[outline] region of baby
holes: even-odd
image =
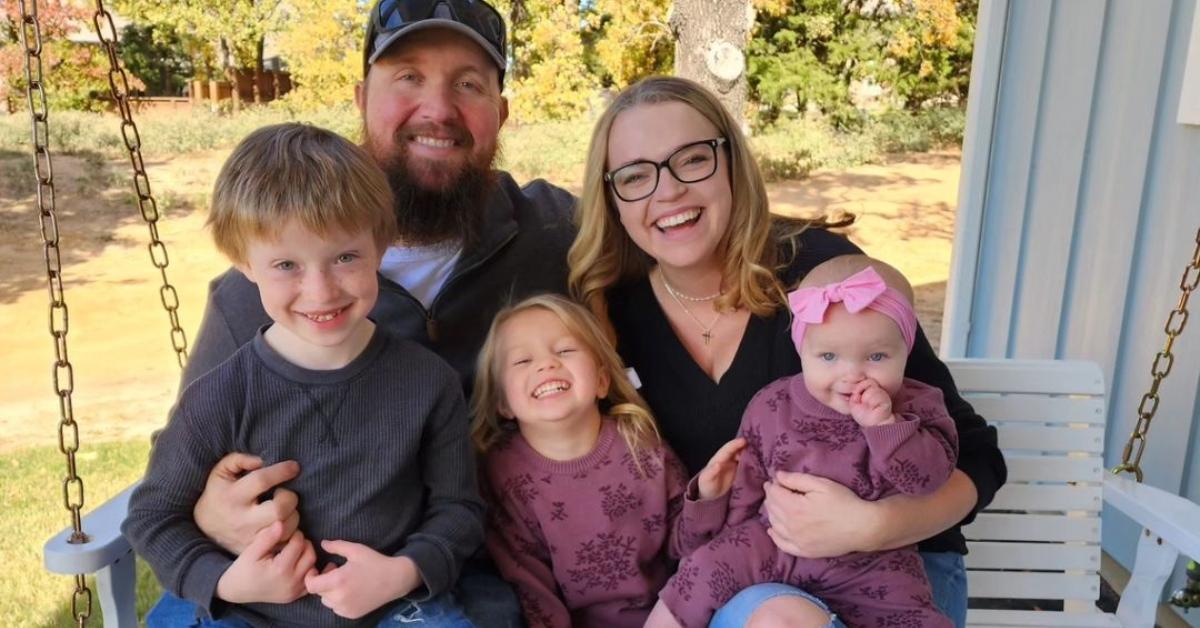
[[[951,622],[935,609],[921,560],[914,546],[886,551],[853,553],[830,559],[802,559],[782,552],[768,537],[763,485],[779,471],[812,473],[841,483],[865,500],[876,500],[898,493],[917,495],[932,493],[946,481],[956,466],[957,436],[939,389],[903,377],[917,329],[910,285],[897,270],[864,256],[841,256],[815,267],[788,298],[794,315],[792,333],[801,361],[802,373],[772,382],[757,394],[746,409],[739,433],[748,443],[740,458],[724,527],[717,537],[684,559],[664,590],[647,626],[707,626],[712,614],[742,588],[769,581],[797,586],[820,599],[847,626],[952,626]]]

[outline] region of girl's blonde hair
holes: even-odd
[[[845,226],[850,222],[803,221],[770,216],[765,183],[739,124],[734,120],[712,93],[693,81],[676,77],[651,77],[635,83],[617,95],[596,123],[589,148],[580,207],[576,217],[579,232],[568,254],[571,295],[586,305],[602,322],[611,339],[613,334],[607,311],[606,290],[619,283],[643,276],[648,272],[652,261],[630,238],[620,222],[614,200],[605,184],[610,132],[616,118],[625,111],[641,105],[680,102],[691,107],[715,126],[719,136],[725,137],[732,202],[729,228],[717,248],[723,259],[724,292],[715,303],[722,311],[744,306],[759,317],[768,315],[787,302],[784,290],[775,275],[780,266],[778,244],[781,240],[795,242],[795,237],[810,226]]]
[[[545,294],[531,297],[500,311],[494,318],[478,358],[475,386],[471,405],[473,418],[471,436],[479,452],[486,452],[515,427],[499,414],[499,408],[507,403],[504,397],[499,349],[499,331],[506,322],[525,312],[536,309],[548,311],[558,317],[571,334],[585,346],[596,361],[598,372],[606,374],[610,382],[608,393],[601,403],[601,411],[616,419],[618,431],[632,452],[635,463],[640,461],[639,449],[659,445],[660,438],[654,418],[647,405],[628,379],[621,359],[596,320],[584,307],[559,295]]]

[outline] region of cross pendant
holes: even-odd
[[[710,343],[712,336],[711,331],[705,331],[702,335],[704,339],[705,344],[707,345]]]

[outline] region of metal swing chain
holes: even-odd
[[[169,317],[171,328],[171,341],[179,366],[183,368],[187,359],[187,337],[181,326],[178,313],[180,303],[177,291],[168,279],[167,270],[169,260],[166,247],[159,236],[157,225],[160,215],[152,193],[141,150],[140,134],[133,119],[128,79],[119,59],[116,27],[111,14],[106,10],[103,0],[96,0],[96,9],[93,20],[101,44],[108,58],[110,68],[108,74],[110,90],[122,119],[121,134],[130,157],[133,174],[133,186],[141,216],[147,225],[150,236],[149,253],[153,264],[161,273],[160,300]]]
[[[1196,246],[1191,262],[1185,269],[1180,282],[1181,295],[1178,304],[1169,316],[1164,329],[1167,337],[1164,348],[1156,354],[1151,370],[1153,380],[1149,390],[1143,396],[1138,408],[1138,421],[1124,448],[1121,463],[1112,470],[1115,475],[1124,472],[1133,473],[1139,483],[1143,481],[1143,471],[1140,466],[1146,443],[1146,436],[1159,405],[1159,388],[1161,383],[1169,374],[1174,363],[1173,344],[1186,326],[1189,315],[1188,302],[1191,295],[1200,285],[1200,229],[1198,229],[1195,240]]]
[[[84,501],[84,484],[77,472],[75,455],[79,448],[79,431],[73,415],[73,368],[67,352],[68,312],[62,281],[62,270],[51,158],[49,144],[48,109],[43,77],[41,53],[43,48],[36,0],[18,0],[21,13],[21,40],[25,50],[26,95],[30,113],[35,162],[34,167],[37,183],[37,201],[50,299],[49,319],[50,331],[54,341],[56,357],[52,372],[53,380],[60,407],[59,448],[66,457],[67,473],[62,485],[64,504],[71,514],[73,531],[69,543],[86,543],[89,539],[82,529],[81,511]],[[83,628],[91,614],[93,597],[83,574],[76,574],[71,610],[76,625]]]

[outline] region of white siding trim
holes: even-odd
[[[1184,75],[1179,106],[1178,120],[1179,124],[1200,125],[1200,7],[1194,13],[1187,55],[1186,67]]]
[[[996,0],[981,3],[978,21],[970,83],[971,89],[967,111],[968,124],[965,132],[955,231],[939,352],[945,357],[965,357],[970,323],[971,304],[973,300],[993,137],[1010,0]]]

